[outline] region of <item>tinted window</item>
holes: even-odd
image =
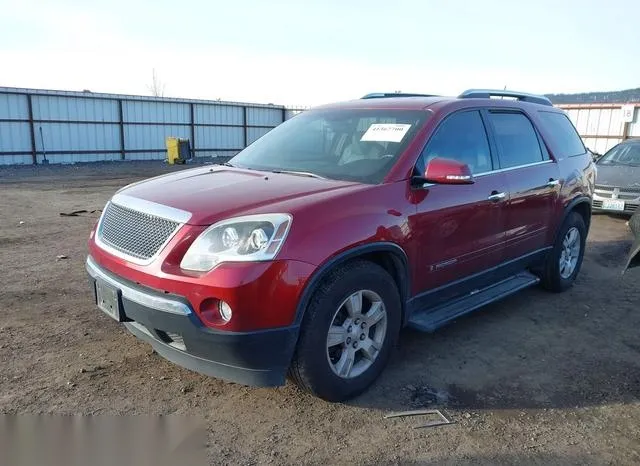
[[[307,172],[331,179],[356,181],[366,183],[380,183],[430,114],[424,111],[380,109],[351,110],[347,109],[307,110],[285,122],[269,132],[235,156],[230,162],[234,166],[268,171],[281,170]]]
[[[501,168],[509,168],[544,161],[537,135],[530,121],[525,115],[518,113],[491,112],[489,115],[492,122],[500,157]]]
[[[483,121],[478,111],[456,113],[449,117],[443,122],[429,141],[422,154],[419,166],[421,172],[427,162],[436,157],[452,159],[466,163],[471,169],[473,173],[480,173],[492,170],[491,154]]]
[[[573,125],[567,116],[561,113],[544,112],[540,112],[540,117],[544,128],[549,134],[559,157],[569,157],[584,154],[586,150],[578,134]]]

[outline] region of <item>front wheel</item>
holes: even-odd
[[[343,266],[330,274],[315,292],[305,314],[300,337],[289,373],[301,388],[328,401],[342,401],[357,395],[369,387],[382,371],[397,340],[401,322],[401,306],[399,294],[394,280],[383,268],[371,262],[359,261]]]
[[[541,276],[541,282],[544,288],[556,292],[561,292],[570,288],[573,284],[579,272],[583,260],[586,241],[587,229],[583,218],[578,212],[572,212],[567,218],[561,228],[555,244],[547,256]]]

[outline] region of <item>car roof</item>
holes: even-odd
[[[546,97],[526,93],[501,90],[478,90],[472,89],[464,92],[459,97],[410,94],[384,93],[376,93],[368,94],[362,98],[348,101],[329,104],[317,107],[313,109],[387,109],[410,110],[422,110],[431,109],[436,110],[453,105],[457,108],[490,106],[495,107],[527,107],[541,110],[562,112],[562,110],[555,108]]]
[[[444,97],[392,97],[365,99],[360,99],[321,105],[313,109],[375,109],[379,108],[386,109],[422,110],[427,108],[436,103],[452,99]]]

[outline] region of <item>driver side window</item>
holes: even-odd
[[[437,157],[451,159],[467,164],[473,174],[488,172],[493,169],[490,150],[484,123],[478,110],[458,112],[450,116],[440,125],[427,144],[420,157],[418,167],[421,172],[428,161]]]

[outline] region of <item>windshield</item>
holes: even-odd
[[[640,144],[621,144],[616,146],[606,153],[598,162],[598,164],[609,165],[640,166]]]
[[[334,109],[329,110],[315,110],[304,112],[287,121],[271,131],[231,159],[230,164],[237,167],[270,171],[302,172],[308,176],[317,176],[339,180],[355,181],[373,184],[380,183],[430,113],[423,111],[376,109],[362,109],[356,110]]]

